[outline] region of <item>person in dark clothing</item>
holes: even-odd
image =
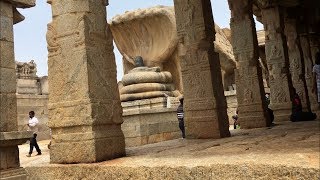
[[[238,124],[238,108],[236,111],[236,114],[232,116],[232,118],[234,121],[234,128],[235,130]]]
[[[292,91],[293,92],[292,105],[292,113],[290,119],[293,122],[302,121],[306,121],[315,120],[317,116],[316,115],[315,113],[309,112],[304,112],[303,113],[301,100],[299,96],[296,92],[296,90],[294,87]]]
[[[183,104],[183,100],[185,99],[181,98],[180,99],[179,98],[180,104],[177,109],[177,116],[179,123],[179,127],[182,133],[182,138],[185,138],[185,134],[184,119]]]
[[[274,115],[273,110],[269,108],[270,102],[270,94],[266,93],[268,94],[265,94],[266,101],[267,105],[267,114],[268,112],[270,119],[272,125],[274,120]]]

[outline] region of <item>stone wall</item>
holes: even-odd
[[[126,147],[135,146],[139,146],[174,139],[181,137],[181,133],[179,127],[177,118],[176,111],[178,104],[176,98],[169,99],[171,98],[157,98],[141,100],[138,100],[130,102],[122,102],[123,112],[123,116],[124,122],[121,127],[123,132],[125,136]]]
[[[39,121],[39,125],[38,140],[50,139],[50,130],[47,125],[48,119],[48,81],[47,76],[39,77],[36,74],[37,70],[36,65],[33,60],[29,62],[16,62],[17,88],[16,92],[17,102],[17,113],[18,127],[19,131],[27,130],[28,128],[26,124],[28,123],[29,117],[28,113],[31,111],[35,111],[35,115]]]
[[[47,125],[48,119],[48,95],[25,94],[24,94],[17,94],[17,113],[18,125],[19,131],[26,130],[29,128],[25,125],[28,123],[29,118],[28,114],[30,111],[34,111],[39,121],[39,131],[37,139],[40,140],[46,139],[50,139],[50,131]]]

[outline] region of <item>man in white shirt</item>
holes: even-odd
[[[38,152],[37,155],[41,155],[41,151],[37,143],[36,137],[37,137],[38,128],[38,124],[39,122],[37,118],[35,117],[35,113],[34,111],[30,111],[29,114],[30,119],[29,120],[28,124],[27,124],[29,128],[29,130],[34,132],[33,137],[34,138],[30,138],[30,150],[28,155],[27,156],[27,157],[31,157],[31,155],[33,151],[33,147],[35,147],[37,152]]]

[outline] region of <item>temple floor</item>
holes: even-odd
[[[21,166],[25,168],[29,175],[29,179],[276,179],[320,179],[320,121],[311,121],[309,122],[282,122],[270,128],[263,128],[247,130],[239,129],[230,131],[233,137],[213,140],[214,139],[199,140],[179,139],[136,147],[126,148],[127,156],[125,157],[93,164],[71,164],[65,165],[49,164],[49,151],[47,148],[48,141],[40,141],[39,144],[43,154],[35,157],[36,151],[31,158],[26,157],[29,148],[29,144],[19,145]]]

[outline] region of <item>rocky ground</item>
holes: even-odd
[[[20,146],[20,156],[21,166],[26,167],[29,174],[33,179],[60,179],[66,177],[69,179],[102,179],[108,177],[115,179],[201,179],[275,179],[320,179],[320,121],[314,121],[312,122],[298,122],[294,123],[288,122],[279,123],[275,126],[270,128],[262,128],[249,130],[239,129],[231,131],[233,137],[214,140],[210,139],[206,140],[196,140],[178,139],[139,147],[127,148],[127,157],[117,159],[93,164],[83,164],[63,165],[49,164],[49,152],[46,146],[49,141],[41,141],[39,143],[44,155],[38,156],[26,157],[29,148],[27,144]]]

